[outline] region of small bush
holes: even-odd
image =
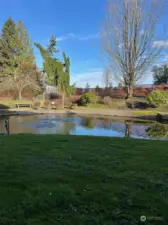
[[[111,97],[107,96],[103,98],[103,103],[106,105],[111,108],[112,106],[112,101]]]
[[[96,96],[95,99],[96,103],[101,104],[105,104],[103,102],[103,98],[100,96]]]
[[[168,126],[167,124],[155,123],[153,125],[146,130],[149,136],[153,137],[154,138],[160,138],[164,137],[168,135]]]
[[[147,97],[147,99],[150,104],[155,107],[158,107],[168,104],[168,92],[167,92],[163,90],[155,90],[151,92]]]
[[[35,109],[39,109],[41,104],[40,101],[35,101],[33,104],[33,108]]]
[[[95,99],[96,97],[94,93],[90,92],[83,94],[80,98],[80,105],[85,106],[86,106],[91,103],[95,103]]]
[[[50,101],[49,100],[45,100],[43,104],[46,109],[49,109],[51,105]]]

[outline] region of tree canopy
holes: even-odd
[[[152,72],[153,72],[154,84],[168,84],[168,65],[163,65],[159,67],[158,66],[154,66]]]
[[[0,40],[0,72],[1,72],[0,76],[4,76],[8,74],[9,74],[9,70],[11,70],[16,66],[15,57],[17,53],[17,31],[16,26],[12,18],[9,18],[4,24],[1,35]]]

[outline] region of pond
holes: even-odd
[[[161,139],[168,140],[168,132],[167,125],[156,123],[148,121],[143,121],[123,120],[121,121],[115,118],[110,118],[88,117],[68,115],[34,115],[32,116],[13,116],[9,117],[10,131],[11,134],[25,133],[42,134],[55,134],[78,135],[103,136],[118,137],[122,137],[129,136],[134,138],[153,139]],[[5,118],[0,117],[0,133],[5,132]],[[156,127],[161,127],[159,131],[156,130]]]

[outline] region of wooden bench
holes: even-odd
[[[27,107],[32,108],[32,104],[24,103],[26,104],[22,103],[24,104],[20,103],[17,103],[16,106],[18,108],[23,107]]]

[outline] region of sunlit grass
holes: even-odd
[[[167,142],[118,138],[48,135],[14,135],[0,138],[0,225],[49,225],[62,224],[71,225],[78,224],[83,225],[140,224],[140,216],[143,215],[153,217],[163,217],[164,221],[152,221],[146,224],[159,225],[164,224],[168,224],[168,217],[167,213],[168,207],[168,153]]]

